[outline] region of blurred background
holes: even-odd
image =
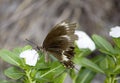
[[[7,49],[11,50],[12,49],[15,47],[21,47],[27,44],[26,40],[25,39],[27,38],[32,41],[34,41],[39,45],[41,45],[44,39],[51,28],[53,28],[53,26],[61,21],[66,19],[68,18],[71,20],[69,21],[76,22],[78,25],[78,29],[84,31],[89,35],[96,34],[103,36],[109,39],[108,33],[111,27],[118,25],[120,25],[120,0],[0,0],[0,49],[4,48]],[[9,66],[9,65],[0,59],[0,79],[6,79],[6,78],[3,74],[3,70]],[[103,83],[101,78],[98,76],[97,75],[95,81],[92,82],[94,83]]]

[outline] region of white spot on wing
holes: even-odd
[[[64,50],[62,53],[62,61],[68,61],[69,60],[65,54],[64,56]]]
[[[64,37],[68,39],[69,40],[71,40],[69,36],[67,35],[63,35],[60,37]]]
[[[59,25],[63,26],[68,27],[70,26],[66,23],[64,22]]]

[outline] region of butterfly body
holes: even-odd
[[[75,23],[71,23],[67,20],[63,21],[55,26],[48,34],[45,39],[42,46],[43,48],[44,49],[48,52],[52,54],[62,63],[67,67],[70,68],[74,68],[73,62],[71,60],[74,56],[74,41],[77,40],[77,36],[74,34],[76,26],[76,25]]]

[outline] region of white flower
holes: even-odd
[[[36,65],[39,55],[38,55],[37,51],[29,49],[30,50],[23,51],[20,55],[20,57],[25,59],[25,62],[27,65],[34,66]]]
[[[91,39],[85,32],[81,31],[75,31],[75,34],[78,35],[78,40],[76,42],[79,48],[82,49],[86,49],[87,48],[91,50],[92,51],[96,49],[94,48],[96,48],[94,43]]]
[[[116,26],[112,28],[111,27],[111,31],[109,33],[110,36],[116,38],[120,37],[120,26]]]

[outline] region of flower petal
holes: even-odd
[[[81,31],[75,31],[75,34],[78,35],[78,40],[76,42],[79,48],[84,49],[88,48],[89,49],[92,51],[96,49],[94,48],[96,48],[94,43],[91,39],[85,32]]]
[[[111,31],[109,33],[110,36],[116,38],[120,37],[120,26],[116,26],[112,28],[111,27]]]
[[[39,56],[37,52],[38,51],[32,50],[27,50],[23,52],[20,54],[20,57],[25,59],[26,64],[31,66],[35,66],[37,62]]]

